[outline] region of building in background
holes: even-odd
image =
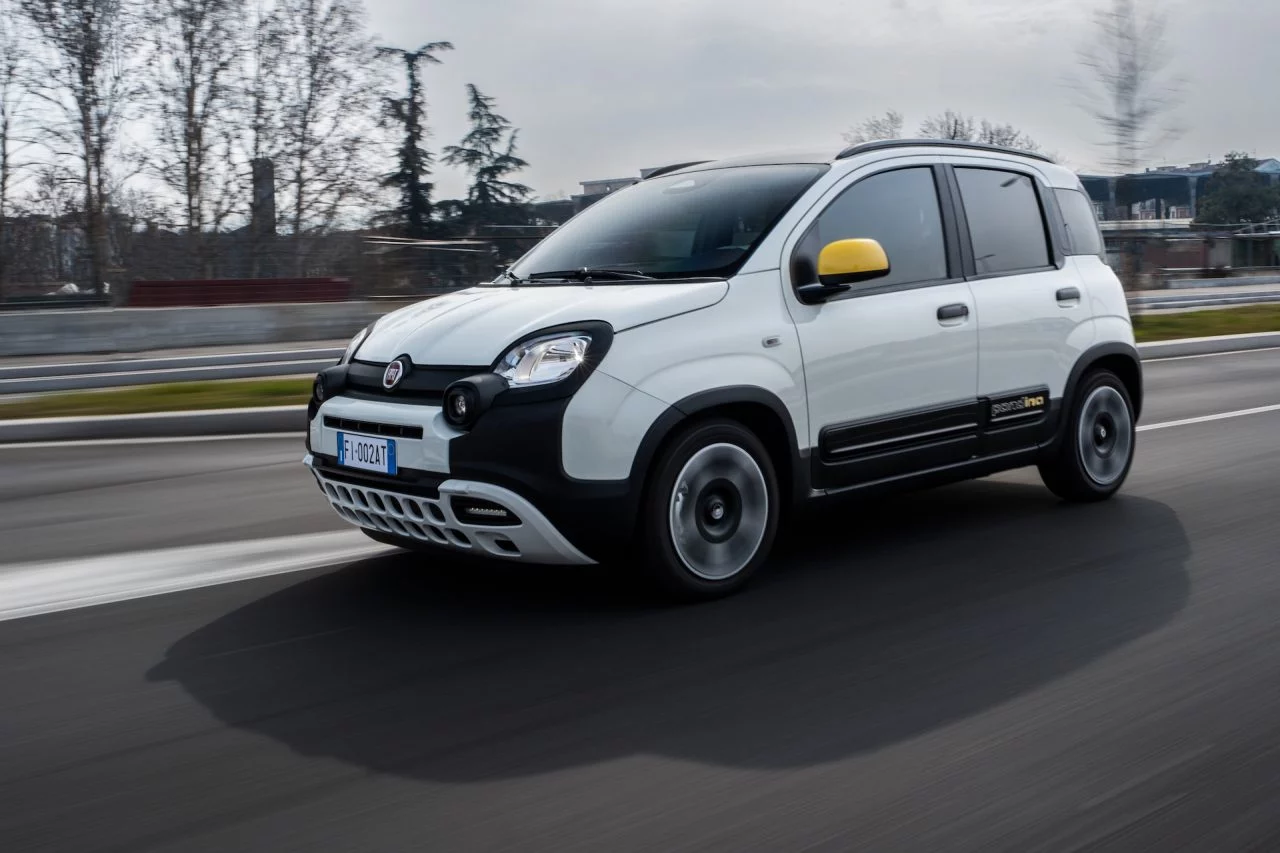
[[[1209,180],[1222,165],[1206,161],[1185,166],[1163,166],[1136,173],[1114,176],[1081,174],[1080,179],[1091,198],[1100,219],[1106,221],[1129,221],[1194,220],[1198,213],[1198,201],[1206,195]],[[1280,183],[1280,159],[1261,159],[1254,171],[1264,176],[1273,184]]]

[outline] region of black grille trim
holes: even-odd
[[[324,419],[324,426],[333,429],[393,438],[416,439],[421,440],[424,435],[424,427],[387,424],[335,417],[326,415]]]
[[[472,375],[489,372],[489,366],[452,366],[440,367],[412,365],[408,373],[393,390],[388,391],[381,385],[387,364],[363,362],[353,362],[349,367],[346,378],[346,388],[352,396],[380,400],[395,399],[422,404],[442,404],[445,389],[454,382]]]

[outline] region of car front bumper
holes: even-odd
[[[508,489],[493,484],[448,478],[432,488],[377,482],[356,473],[338,469],[309,452],[303,460],[338,516],[356,526],[453,551],[498,559],[550,565],[589,565],[595,562],[575,547],[532,503]],[[504,509],[508,515],[499,525],[463,518],[457,501],[480,501]]]

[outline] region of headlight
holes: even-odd
[[[593,339],[587,334],[571,334],[532,340],[519,345],[506,354],[495,369],[495,373],[507,380],[512,387],[525,387],[549,384],[560,381],[570,376],[583,362]]]
[[[374,326],[371,324],[360,331],[352,338],[337,365],[344,365],[350,362],[356,353],[359,347],[368,336]]]

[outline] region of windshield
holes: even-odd
[[[731,276],[780,217],[828,167],[821,165],[766,165],[707,170],[648,179],[601,200],[549,235],[512,268],[508,274],[515,279],[568,277],[579,270],[625,271],[659,279]]]

